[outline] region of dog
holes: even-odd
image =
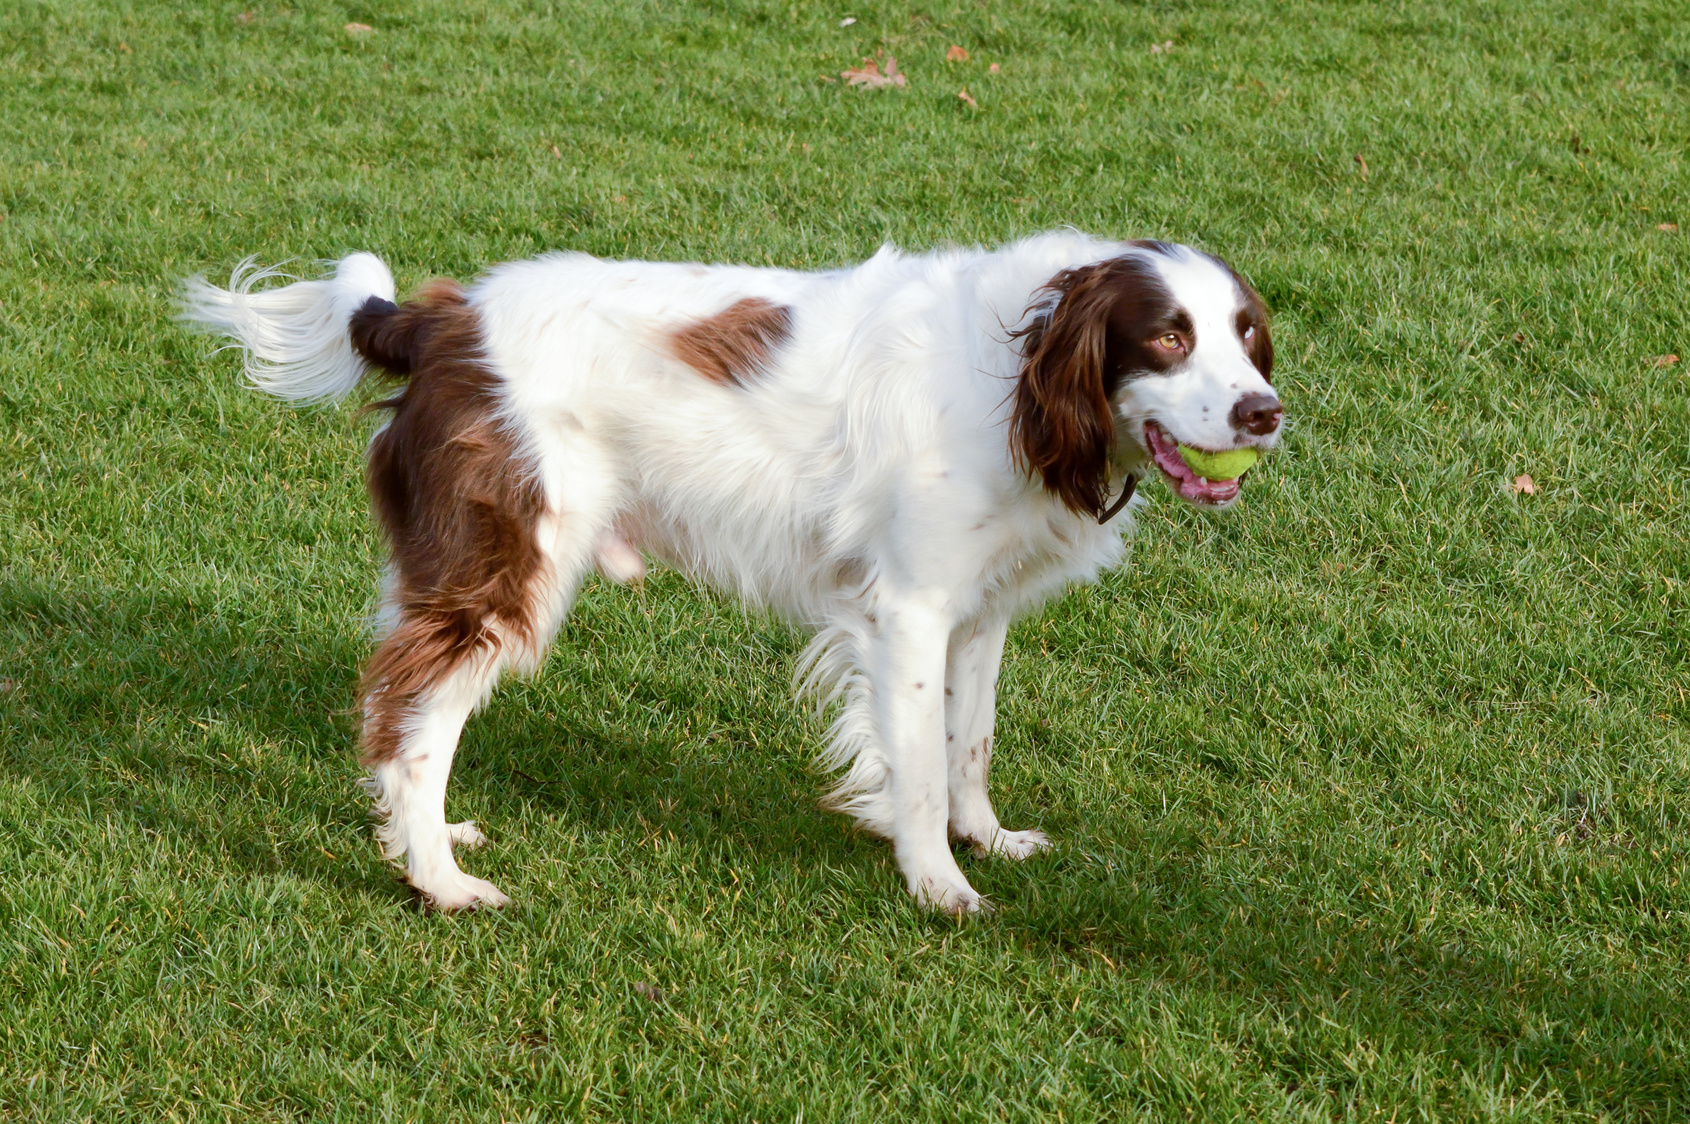
[[[1121,562],[1136,482],[1154,474],[1197,507],[1229,508],[1241,483],[1199,477],[1179,452],[1273,448],[1282,430],[1267,312],[1254,288],[1218,257],[1161,241],[1112,242],[1065,230],[999,247],[905,255],[888,246],[858,266],[821,272],[608,260],[568,252],[497,266],[468,288],[437,280],[400,306],[388,267],[368,252],[344,257],[327,278],[261,288],[282,275],[243,262],[224,289],[195,277],[184,284],[182,317],[235,340],[253,386],[295,404],[340,400],[373,369],[401,385],[375,407],[390,413],[368,447],[367,488],[392,552],[376,615],[379,642],[362,676],[362,750],[383,848],[429,905],[445,911],[508,903],[496,886],[461,871],[453,850],[484,841],[474,822],[447,823],[443,805],[460,730],[505,670],[534,671],[589,568],[623,583],[641,578],[647,555],[813,630],[795,681],[838,710],[824,763],[844,772],[828,803],[891,842],[908,891],[925,906],[960,914],[984,905],[958,865],[953,839],[981,854],[1020,860],[1050,845],[1042,831],[1004,829],[988,796],[997,678],[1009,623],[1055,592]]]

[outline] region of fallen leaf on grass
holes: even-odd
[[[344,27],[345,31],[352,34],[361,34],[369,32],[373,30],[371,25],[358,22],[349,22]]]
[[[1535,494],[1537,490],[1535,483],[1530,475],[1523,474],[1516,477],[1513,482],[1513,491],[1529,495]]]
[[[561,151],[557,145],[552,145],[550,150],[556,159],[561,159]]]
[[[1675,354],[1664,354],[1652,357],[1650,361],[1652,366],[1658,369],[1665,368],[1676,364],[1680,361],[1680,357]]]
[[[243,11],[234,17],[236,22],[243,25],[251,24],[256,17],[251,11]]]
[[[663,991],[655,985],[644,981],[638,981],[633,986],[633,990],[646,999],[654,1003],[660,1003],[664,1001],[665,995]]]
[[[952,62],[965,62],[969,61],[969,54],[967,50],[958,45],[953,45],[947,50],[946,60]]]
[[[840,21],[839,26],[842,28],[850,26],[857,22],[855,17],[845,17]]]
[[[1151,54],[1159,54],[1171,52],[1174,47],[1174,41],[1170,40],[1157,44],[1152,44],[1149,49]]]
[[[1369,167],[1364,157],[1360,154],[1356,154],[1353,159],[1359,167],[1364,180],[1368,178],[1370,174]]]
[[[971,108],[975,109],[979,108],[977,101],[971,96],[964,87],[958,94],[958,98],[965,103]]]
[[[999,72],[1000,68],[998,63],[993,62],[988,69],[989,73],[995,74]]]
[[[905,75],[898,71],[895,57],[887,56],[885,60],[885,69],[883,73],[876,59],[864,58],[862,67],[842,71],[840,76],[849,86],[862,86],[868,88],[880,88],[890,86],[904,87],[908,84]]]
[[[1677,223],[1659,223],[1657,229],[1664,232],[1676,232],[1679,228]]]

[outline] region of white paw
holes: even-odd
[[[452,912],[482,908],[501,908],[510,903],[510,899],[491,883],[454,870],[435,879],[425,886],[413,881],[412,885],[419,891],[427,905],[442,912]]]
[[[1001,828],[985,841],[975,840],[973,850],[977,855],[1005,857],[1017,861],[1022,860],[1039,851],[1049,849],[1054,845],[1041,830],[1010,831]]]
[[[959,916],[989,909],[988,902],[963,879],[940,876],[929,876],[912,881],[911,892],[924,907]]]
[[[457,848],[472,849],[479,847],[487,842],[486,837],[473,820],[447,824],[447,829],[452,845]]]

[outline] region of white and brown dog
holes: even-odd
[[[1229,506],[1240,485],[1199,478],[1179,455],[1179,444],[1213,452],[1275,444],[1283,410],[1270,385],[1272,351],[1264,307],[1252,288],[1221,260],[1179,245],[1110,242],[1062,231],[1001,248],[903,256],[888,247],[858,267],[822,272],[601,260],[569,253],[499,266],[468,289],[437,281],[400,306],[388,268],[369,253],[347,256],[331,278],[257,290],[275,272],[239,269],[226,290],[194,278],[186,287],[184,317],[234,337],[255,386],[290,402],[337,400],[374,368],[405,385],[380,405],[392,413],[368,448],[368,490],[393,552],[378,618],[382,636],[363,676],[363,748],[385,848],[428,902],[445,910],[506,903],[498,888],[459,870],[452,847],[483,839],[473,823],[447,823],[444,798],[460,729],[506,668],[535,669],[589,566],[623,582],[643,575],[642,550],[744,600],[786,613],[816,632],[799,680],[839,709],[826,762],[847,769],[831,800],[868,830],[891,839],[910,893],[940,910],[974,911],[982,902],[957,864],[950,840],[1018,860],[1049,844],[1041,831],[1002,828],[988,796],[997,674],[1009,622],[1054,592],[1121,560],[1123,520],[1107,525],[1153,464],[1180,496],[1201,507]]]

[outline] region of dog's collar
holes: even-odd
[[[1121,493],[1114,503],[1098,516],[1098,521],[1100,525],[1106,524],[1125,507],[1132,497],[1135,491],[1138,478],[1135,474],[1128,473],[1125,477]]]

